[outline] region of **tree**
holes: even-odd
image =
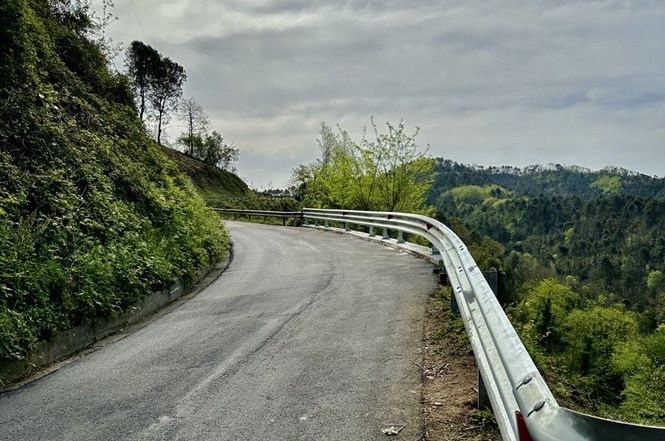
[[[159,52],[150,46],[138,41],[133,41],[130,45],[127,53],[126,64],[128,68],[128,74],[132,81],[135,96],[138,102],[140,119],[143,120],[149,93],[157,75],[161,59]]]
[[[189,155],[194,157],[194,146],[196,142],[201,140],[201,136],[207,132],[207,128],[209,124],[207,116],[201,106],[192,98],[182,99],[179,105],[180,113],[181,117],[185,120],[187,127],[186,132],[180,137],[178,141],[185,146]]]
[[[187,77],[184,68],[167,57],[163,57],[160,61],[158,65],[154,76],[152,76],[149,90],[150,92],[150,101],[157,115],[157,143],[161,145],[161,137],[164,125],[168,122],[169,112],[177,108],[178,101],[182,94],[182,86]]]
[[[194,156],[211,165],[219,167],[224,170],[230,171],[234,170],[233,164],[239,158],[239,149],[225,143],[221,133],[214,131],[209,135],[205,135],[205,138],[194,134]]]
[[[317,140],[321,151],[321,159],[311,165],[295,169],[291,180],[303,193],[305,204],[318,207],[345,208],[365,210],[400,211],[424,211],[425,195],[431,183],[432,160],[426,156],[426,152],[420,151],[415,142],[417,131],[411,135],[406,134],[403,122],[396,126],[387,123],[388,133],[380,133],[372,120],[375,136],[375,140],[369,141],[364,135],[359,143],[353,141],[347,132],[340,127],[335,131],[324,123],[321,127],[321,137]]]

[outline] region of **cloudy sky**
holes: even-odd
[[[202,103],[215,127],[240,148],[239,174],[255,187],[285,185],[294,165],[316,159],[319,123],[338,124],[358,136],[373,114],[376,122],[397,122],[403,118],[409,127],[420,127],[419,144],[430,145],[430,153],[466,163],[522,165],[553,162],[598,168],[612,164],[659,176],[665,175],[665,2],[658,0],[612,1],[556,0],[327,0],[115,0],[116,21],[108,30],[115,42],[145,41],[184,66],[189,74],[184,93]],[[173,138],[181,129],[175,124],[169,135]]]

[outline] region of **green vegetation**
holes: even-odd
[[[163,152],[169,156],[176,164],[182,172],[189,176],[195,188],[209,206],[222,206],[225,201],[239,200],[251,199],[254,195],[245,182],[241,180],[238,176],[230,172],[209,164],[199,159],[173,149],[163,148]]]
[[[136,110],[128,78],[106,68],[106,59],[94,37],[95,24],[78,3],[65,1],[7,0],[0,3],[0,327],[0,358],[23,359],[36,341],[96,318],[127,310],[153,291],[171,286],[178,279],[189,280],[220,257],[227,245],[227,238],[216,216],[210,212],[192,185],[147,134]]]
[[[218,167],[226,171],[235,171],[233,164],[239,159],[239,149],[226,143],[220,133],[216,131],[209,132],[208,128],[210,125],[208,118],[202,107],[193,98],[189,98],[180,101],[180,113],[186,123],[187,130],[178,138],[177,143],[183,147],[186,154],[192,157],[199,159],[209,165]]]
[[[163,56],[153,48],[139,41],[133,41],[129,46],[127,56],[128,75],[134,87],[134,92],[139,102],[139,117],[143,120],[146,102],[150,102],[157,124],[157,142],[160,146],[164,127],[168,123],[171,112],[177,109],[182,93],[182,88],[187,76],[183,67],[169,58]]]
[[[664,385],[665,355],[665,205],[664,180],[631,173],[618,169],[593,172],[575,167],[486,168],[466,166],[438,159],[435,182],[427,199],[437,207],[440,218],[459,233],[482,268],[497,267],[502,272],[500,294],[521,337],[558,397],[568,406],[608,417],[653,424],[665,425],[665,389]]]
[[[326,125],[322,124],[319,146],[322,155],[320,160],[310,165],[300,165],[294,171],[292,179],[295,186],[297,197],[305,206],[323,208],[343,208],[363,210],[416,212],[426,212],[425,203],[425,194],[431,183],[432,160],[420,152],[415,140],[417,131],[409,136],[403,123],[396,126],[387,123],[388,133],[380,133],[372,120],[375,138],[372,142],[365,137],[359,142],[353,141],[347,132],[339,127],[337,133]]]

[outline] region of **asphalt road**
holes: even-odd
[[[225,273],[202,292],[138,330],[68,364],[53,373],[0,397],[0,440],[386,440],[381,429],[391,424],[407,424],[396,439],[418,440],[423,432],[420,408],[420,370],[411,361],[419,361],[423,306],[428,295],[436,288],[430,265],[410,255],[343,235],[311,230],[228,222],[234,244],[234,259]]]

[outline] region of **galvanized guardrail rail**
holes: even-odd
[[[285,211],[250,210],[242,209],[234,209],[212,208],[215,211],[221,214],[237,216],[256,217],[272,217],[281,218],[284,226],[286,224],[286,220],[291,218],[296,219],[302,219],[304,214],[300,211],[295,212]]]
[[[481,272],[465,245],[453,231],[437,220],[425,216],[403,213],[304,208],[301,217],[306,221],[322,222],[325,229],[332,222],[343,224],[346,230],[352,225],[369,227],[369,234],[373,235],[374,228],[383,229],[383,237],[388,237],[388,231],[399,231],[398,242],[404,233],[420,236],[427,240],[440,252],[445,270],[471,342],[476,361],[503,439],[511,441],[665,441],[665,428],[637,425],[604,419],[576,412],[559,405],[535,365]],[[269,216],[268,212],[255,212],[259,216]]]

